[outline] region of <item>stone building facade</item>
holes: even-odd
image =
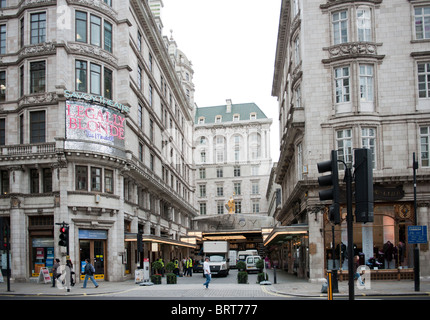
[[[382,262],[385,274],[400,269],[401,277],[410,277],[413,264],[413,244],[408,243],[407,228],[415,223],[415,214],[419,225],[430,225],[429,192],[430,161],[429,163],[430,85],[429,80],[430,62],[428,17],[430,13],[430,1],[374,0],[363,1],[327,0],[316,1],[300,0],[282,0],[272,94],[279,100],[281,153],[277,167],[277,182],[282,186],[282,208],[276,217],[283,226],[306,225],[309,233],[285,241],[282,254],[285,266],[291,265],[291,259],[295,258],[300,270],[295,270],[299,275],[313,279],[322,278],[333,263],[331,225],[326,216],[327,204],[319,200],[317,163],[330,159],[330,150],[337,150],[338,158],[353,168],[353,149],[358,148],[371,148],[374,185],[374,223],[354,223],[354,243],[363,263],[373,257]],[[345,215],[347,206],[342,203],[342,224],[335,227],[335,246],[347,243]],[[430,276],[428,243],[420,246],[421,276]],[[418,210],[414,212],[412,157],[415,152],[420,166],[417,171],[417,188]],[[389,241],[404,254],[395,253],[387,264],[386,258],[390,255],[384,250]],[[345,271],[344,251],[337,250],[334,264]],[[340,186],[344,193],[344,165],[339,163]]]
[[[159,11],[163,1],[26,1],[10,0],[2,10],[0,21],[1,34],[0,89],[0,164],[1,178],[0,215],[10,231],[12,279],[25,280],[37,277],[42,267],[51,267],[54,258],[60,258],[64,264],[67,253],[79,276],[83,260],[90,257],[99,279],[118,281],[134,275],[135,268],[143,258],[155,259],[161,257],[167,261],[187,255],[192,246],[181,241],[181,236],[186,235],[197,212],[194,207],[194,185],[192,151],[193,117],[193,103],[192,67],[174,41],[163,35]],[[59,246],[59,223],[69,225],[69,249]],[[142,253],[138,253],[137,234],[142,234]],[[2,269],[6,268],[5,255],[2,251]]]
[[[196,206],[201,216],[220,215],[230,213],[226,205],[231,198],[235,204],[233,213],[244,214],[267,215],[267,200],[265,196],[271,167],[270,144],[270,127],[272,120],[267,118],[258,106],[253,103],[233,104],[231,100],[227,100],[225,105],[209,107],[197,108],[195,114],[195,134],[196,190]],[[203,226],[198,229],[206,228]]]

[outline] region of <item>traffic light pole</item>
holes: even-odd
[[[354,267],[354,263],[353,258],[354,260],[353,243],[353,225],[352,202],[352,175],[351,170],[344,162],[345,170],[346,193],[347,207],[347,218],[346,216],[347,224],[348,252],[348,274],[349,296],[349,300],[354,300],[354,273],[353,271]]]
[[[418,244],[415,244],[414,251],[414,288],[416,292],[420,291],[420,276],[419,253],[419,249]],[[415,160],[415,151],[413,154],[413,173],[414,195],[414,224],[418,226],[417,213],[417,206],[416,187],[417,184],[416,179],[416,171],[418,168],[418,161]]]

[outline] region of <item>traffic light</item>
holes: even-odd
[[[4,231],[5,231],[3,220],[5,218],[1,217],[0,218],[0,250],[3,250],[6,245],[6,241],[4,241],[6,235]]]
[[[60,237],[59,235],[60,240],[58,244],[61,246],[68,247],[69,241],[69,227],[67,226],[61,226],[60,229]]]
[[[138,252],[142,252],[144,251],[143,248],[142,235],[143,234],[139,232],[137,235],[137,248]]]
[[[370,149],[363,148],[354,150],[354,165],[355,169],[354,173],[355,179],[355,210],[356,222],[374,222],[373,201],[373,179],[372,156]]]
[[[340,224],[340,217],[339,194],[338,169],[337,160],[337,151],[332,149],[331,154],[331,160],[317,163],[318,171],[320,173],[331,171],[331,174],[318,177],[318,182],[320,186],[332,186],[332,188],[330,189],[323,190],[319,192],[319,197],[321,201],[328,200],[333,200],[331,205],[329,209],[329,220],[336,224]]]

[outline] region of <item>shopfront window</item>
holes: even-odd
[[[395,203],[393,204],[375,204],[374,209],[374,222],[370,223],[353,223],[353,240],[354,256],[359,256],[361,265],[367,264],[371,269],[378,270],[389,270],[413,268],[413,245],[408,244],[407,239],[407,226],[413,224],[413,203]],[[336,269],[348,270],[347,237],[346,208],[342,209],[342,223],[334,227],[334,236],[335,240],[334,245],[335,250],[334,265]],[[327,269],[333,269],[333,238],[332,225],[326,218],[325,223],[325,242],[326,264]]]
[[[28,226],[30,246],[29,254],[30,266],[30,274],[33,276],[38,276],[42,267],[48,268],[50,273],[53,265],[54,259],[59,257],[54,257],[54,242],[53,229],[54,221],[53,216],[45,216],[33,216],[29,217],[29,226]]]
[[[50,272],[53,266],[54,256],[54,238],[33,238],[32,241],[31,259],[32,263],[32,269],[31,271],[33,276],[38,276],[42,267],[48,268]]]

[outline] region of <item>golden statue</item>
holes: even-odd
[[[228,211],[229,214],[234,214],[235,212],[235,203],[233,197],[230,197],[230,200],[227,202],[226,207]]]

